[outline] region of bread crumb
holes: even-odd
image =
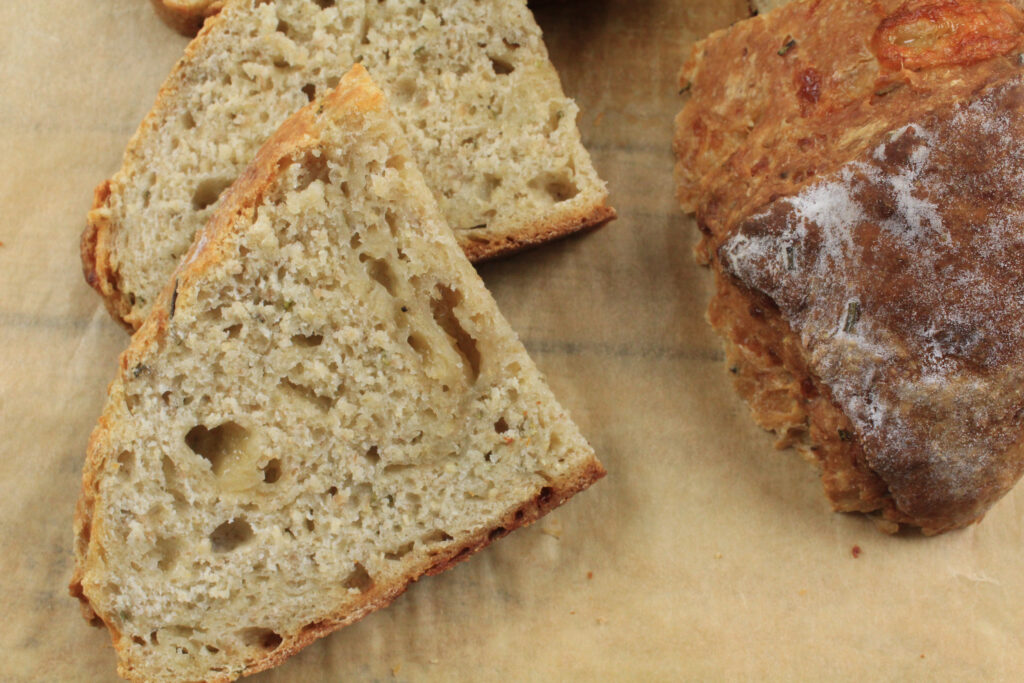
[[[587,574],[587,579],[589,580],[593,579],[594,573],[593,575],[593,571],[588,571]]]
[[[851,550],[851,554],[854,559],[858,558],[861,554],[862,551],[859,545],[854,545]]]
[[[556,520],[551,520],[551,521],[543,525],[541,529],[542,533],[550,536],[556,539],[560,539],[562,534],[562,525]]]
[[[393,665],[391,669],[392,676],[393,676],[397,677],[402,667],[401,663],[400,663]]]
[[[721,552],[716,552],[714,556],[714,559],[722,559],[723,556]]]
[[[808,594],[808,590],[806,589],[801,589],[798,591],[798,595],[802,596],[806,596]]]

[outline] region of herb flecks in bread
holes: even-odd
[[[605,189],[581,143],[576,123],[578,107],[564,94],[533,17],[523,0],[434,0],[421,4],[401,1],[230,0],[204,27],[164,85],[153,108],[128,146],[121,170],[99,188],[82,243],[83,264],[88,281],[102,294],[111,313],[131,327],[138,327],[193,236],[217,208],[221,192],[235,180],[267,137],[290,113],[331,89],[350,65],[360,61],[388,94],[421,169],[457,239],[472,260],[492,258],[602,223],[614,216]]]
[[[228,680],[275,665],[317,638],[387,604],[424,573],[437,573],[518,526],[529,523],[604,474],[592,451],[557,402],[444,224],[382,95],[359,66],[321,103],[313,103],[285,122],[226,195],[121,358],[121,368],[90,444],[76,524],[76,574],[71,588],[109,628],[118,651],[120,674],[138,680]]]

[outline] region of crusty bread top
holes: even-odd
[[[421,574],[439,572],[516,527],[530,522],[604,474],[592,451],[557,402],[446,227],[379,90],[357,66],[325,100],[310,104],[283,124],[227,193],[120,360],[120,371],[90,442],[76,522],[76,571],[71,590],[112,633],[122,675],[135,680],[228,680],[273,666],[310,642],[390,602]]]
[[[615,214],[606,204],[607,192],[581,143],[576,123],[577,107],[563,92],[535,22],[523,0],[433,0],[426,2],[340,0],[331,4],[309,0],[230,0],[216,16],[209,19],[163,87],[153,108],[128,146],[121,170],[99,188],[82,242],[83,265],[88,281],[102,294],[115,317],[137,328],[197,230],[217,208],[219,195],[249,163],[258,148],[285,118],[319,93],[328,92],[351,63],[361,62],[389,95],[428,184],[464,250],[474,260],[490,258],[604,222]]]
[[[976,519],[1014,484],[1024,468],[1024,394],[1024,209],[1019,200],[1024,168],[1024,80],[1017,77],[964,102],[944,108],[894,132],[864,156],[745,221],[718,252],[725,269],[749,287],[767,295],[801,338],[812,368],[853,423],[871,469],[884,479],[899,511],[931,531],[960,526]]]
[[[884,211],[892,211],[891,221],[913,224],[913,218],[900,213],[891,189],[910,179],[911,165],[873,155],[887,153],[890,133],[928,120],[941,128],[940,114],[1019,73],[1024,23],[1019,2],[956,0],[877,0],[801,0],[715,34],[695,46],[679,82],[691,95],[676,121],[678,195],[684,209],[694,211],[704,235],[697,256],[714,267],[718,284],[709,319],[726,335],[744,381],[740,388],[763,425],[781,429],[783,441],[801,443],[823,467],[826,488],[838,509],[880,511],[888,521],[919,525],[929,534],[968,524],[1017,479],[1022,454],[1007,428],[1004,402],[999,424],[980,424],[972,442],[960,431],[971,419],[963,408],[940,404],[957,390],[922,388],[929,380],[920,346],[925,330],[914,327],[925,318],[937,323],[932,334],[960,336],[940,321],[929,296],[961,296],[928,277],[916,286],[940,288],[898,298],[890,280],[908,264],[860,252],[866,241],[874,243]],[[902,390],[925,392],[916,409],[893,398]],[[944,215],[944,225],[955,235],[969,224],[963,215]],[[844,329],[847,316],[865,315],[863,337]],[[918,153],[934,161],[956,148],[920,147]],[[976,265],[948,254],[934,258],[967,271]],[[963,176],[953,162],[941,162],[950,183]],[[894,421],[880,431],[870,418]],[[1008,207],[992,204],[985,209],[994,216]],[[893,362],[896,357],[912,358],[910,368]],[[854,183],[844,191],[824,192],[845,182]],[[982,305],[973,315],[983,317],[994,312]],[[964,381],[976,380],[966,360]],[[871,182],[856,174],[870,167]],[[989,377],[999,391],[1003,378]],[[901,420],[912,426],[898,435]],[[827,215],[827,226],[814,220]]]
[[[799,0],[770,13],[743,21],[696,44],[680,75],[680,87],[691,94],[676,121],[677,195],[685,211],[696,211],[704,229],[721,238],[740,221],[776,197],[794,193],[816,175],[830,171],[865,152],[881,133],[911,123],[935,108],[967,97],[987,84],[1019,71],[1018,51],[1024,37],[1024,17],[1007,2],[875,0]],[[956,29],[931,49],[920,49],[910,37],[918,27],[924,44],[936,35],[930,25]],[[902,42],[906,58],[902,64],[893,60],[892,41]]]

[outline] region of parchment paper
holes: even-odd
[[[278,669],[253,681],[424,680],[1013,680],[1024,668],[1024,488],[1018,487],[976,527],[936,538],[881,535],[866,518],[831,513],[813,468],[791,452],[777,452],[731,389],[719,342],[703,320],[711,279],[690,256],[697,232],[673,201],[671,121],[681,105],[674,76],[691,41],[746,15],[745,0],[569,0],[535,6],[565,88],[582,105],[581,129],[621,217],[603,230],[482,267],[482,277],[608,468],[608,477],[535,526],[515,533],[450,572],[421,581],[392,606],[313,645]],[[77,242],[94,185],[118,169],[123,149],[186,42],[158,21],[146,0],[5,2],[0,3],[0,337],[0,535],[0,652],[0,680],[114,681],[115,659],[107,632],[87,626],[66,590],[72,567],[72,517],[86,444],[127,336],[107,315],[80,275]]]

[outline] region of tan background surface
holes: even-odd
[[[673,77],[691,41],[744,15],[745,0],[569,0],[537,4],[537,14],[566,89],[582,105],[581,129],[622,217],[596,233],[481,268],[487,284],[610,471],[607,478],[532,528],[521,530],[444,575],[424,580],[389,608],[308,648],[279,669],[251,681],[424,680],[1009,680],[1024,669],[1024,487],[1007,497],[977,527],[933,539],[882,536],[863,518],[830,513],[814,471],[792,453],[772,451],[771,438],[754,427],[729,385],[719,344],[703,320],[710,276],[693,263],[694,222],[677,211],[672,195],[671,119],[681,105]],[[113,652],[105,632],[88,627],[64,589],[71,572],[71,519],[85,446],[126,336],[107,316],[79,273],[77,242],[94,185],[117,169],[122,150],[186,42],[158,22],[145,0],[0,2],[0,423],[0,653],[0,680],[115,681]]]

